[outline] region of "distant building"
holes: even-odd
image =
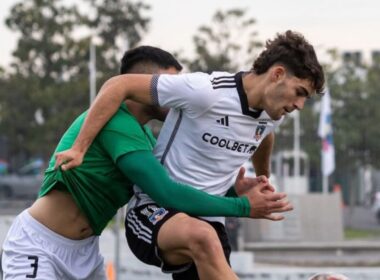
[[[362,52],[360,51],[345,51],[347,52],[343,52],[343,56],[342,58],[344,63],[349,64],[351,63],[355,65],[356,66],[361,66],[363,63],[362,58]]]
[[[372,51],[371,55],[372,63],[373,65],[377,65],[380,66],[380,50],[376,50]]]
[[[6,137],[0,135],[0,159],[6,159],[7,155],[7,144]]]

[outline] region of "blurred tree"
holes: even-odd
[[[95,38],[97,47],[98,84],[102,84],[104,80],[119,73],[121,53],[130,48],[136,47],[148,30],[150,18],[144,16],[144,12],[150,9],[150,6],[139,1],[117,0],[84,0],[88,2],[93,10],[93,12],[83,18],[83,22],[92,29],[92,34]]]
[[[128,44],[118,45],[118,40],[128,41],[131,46],[136,45],[147,29],[149,20],[140,15],[150,7],[137,2],[133,2],[126,0],[86,0],[89,6],[82,12],[75,5],[69,6],[58,0],[26,0],[18,2],[12,7],[6,22],[7,26],[13,31],[19,35],[17,46],[13,54],[14,58],[10,68],[0,72],[1,76],[0,101],[0,128],[8,139],[8,158],[23,160],[32,155],[38,155],[46,158],[51,153],[59,138],[73,119],[88,107],[89,97],[88,67],[89,53],[89,48],[91,37],[97,37],[99,46],[97,53],[97,74],[102,80],[99,84],[112,75],[118,73],[119,65],[118,61]]]
[[[375,62],[370,67],[359,61],[345,61],[341,59],[342,55],[337,49],[327,50],[331,61],[324,66],[327,78],[327,85],[330,91],[332,99],[334,142],[336,154],[336,169],[331,180],[353,189],[353,184],[357,183],[358,166],[371,165],[379,168],[380,164],[377,157],[380,151],[380,142],[376,140],[380,137],[377,124],[380,117],[380,113],[377,109],[380,105],[380,86],[379,82],[380,72],[379,62]],[[317,135],[320,109],[320,98],[313,98],[305,103],[305,107],[301,114],[301,147],[309,155],[310,163],[310,176],[312,190],[317,191],[321,190],[321,169],[320,165],[321,149],[321,142]],[[293,133],[293,121],[287,117],[276,136],[276,150],[292,149]],[[350,173],[350,178],[346,175]]]
[[[359,184],[359,173],[363,167],[370,165],[379,167],[379,163],[377,157],[380,147],[380,143],[374,139],[380,136],[377,130],[379,115],[376,108],[380,105],[378,80],[380,76],[376,67],[370,67],[357,58],[353,59],[344,55],[339,56],[343,58],[337,68],[329,72],[328,79],[328,84],[332,99],[334,138],[336,161],[336,169],[331,179],[335,182],[343,186],[344,196],[347,202],[356,203]]]
[[[71,37],[71,33],[77,21],[78,13],[74,7],[67,8],[58,4],[59,1],[43,0],[29,0],[15,4],[12,8],[9,16],[6,20],[6,24],[13,31],[20,34],[16,49],[13,53],[14,58],[8,75],[6,87],[1,90],[4,91],[2,102],[4,107],[2,123],[6,128],[8,141],[9,157],[13,159],[24,159],[35,153],[42,155],[52,150],[52,143],[45,136],[45,128],[50,120],[59,117],[62,123],[67,122],[68,115],[61,108],[66,105],[62,101],[69,101],[72,93],[67,95],[65,99],[59,99],[54,94],[47,94],[48,88],[55,84],[61,86],[77,76],[83,69],[83,65],[78,64],[78,53],[71,47],[77,44]],[[63,133],[62,128],[56,126],[56,133]],[[54,138],[55,142],[59,135]]]
[[[73,46],[75,42],[71,35],[73,29],[77,22],[78,13],[75,7],[68,8],[58,4],[61,1],[45,0],[27,0],[14,5],[11,10],[10,15],[6,20],[7,26],[13,31],[20,34],[16,50],[13,52],[14,60],[12,66],[18,74],[24,77],[36,76],[40,78],[42,84],[64,79],[68,79],[78,73],[66,71],[76,65],[76,61],[73,61],[76,55],[75,51],[68,52],[68,49]],[[69,61],[73,62],[69,65]]]
[[[347,62],[343,62],[341,66],[334,72],[330,74],[328,82],[332,97],[335,148],[336,150],[336,165],[340,168],[348,170],[354,169],[360,164],[364,164],[369,163],[370,157],[369,135],[368,134],[371,121],[368,110],[371,106],[369,93],[366,89],[366,82],[367,70],[365,66]]]
[[[365,97],[366,104],[360,109],[364,111],[365,119],[360,120],[360,124],[359,129],[363,134],[364,139],[363,140],[368,147],[364,149],[363,161],[361,161],[365,164],[369,164],[373,166],[378,169],[380,169],[380,162],[379,158],[380,152],[380,132],[379,128],[380,112],[380,59],[376,59],[374,58],[371,65],[368,69],[364,91],[368,94]]]
[[[210,26],[202,25],[198,30],[198,34],[193,37],[196,55],[194,59],[185,59],[184,61],[191,71],[200,71],[209,73],[215,70],[222,71],[227,71],[234,72],[240,70],[241,67],[245,67],[252,64],[253,60],[253,54],[257,48],[262,47],[262,43],[257,40],[257,32],[254,28],[255,23],[255,19],[246,17],[246,10],[240,9],[232,9],[224,12],[220,11],[216,12],[212,19]]]

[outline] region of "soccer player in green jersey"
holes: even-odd
[[[47,169],[39,197],[31,207],[20,214],[15,220],[3,245],[3,261],[4,279],[26,278],[49,279],[105,279],[103,259],[99,252],[98,237],[119,208],[128,202],[132,194],[132,184],[138,184],[161,205],[178,209],[196,215],[218,215],[255,217],[271,214],[271,208],[277,211],[286,205],[279,201],[285,194],[266,193],[262,190],[271,188],[264,179],[260,182],[245,178],[241,172],[236,185],[242,188],[258,183],[258,187],[254,188],[242,198],[231,198],[215,197],[181,184],[172,181],[151,152],[155,142],[151,132],[144,124],[150,119],[163,117],[165,113],[154,107],[129,101],[122,105],[114,116],[106,125],[89,149],[81,166],[66,172],[54,168],[56,160],[53,156]],[[172,55],[162,50],[151,47],[141,47],[127,52],[122,61],[121,73],[166,73],[175,74],[182,68]],[[213,244],[207,237],[194,242],[205,246],[202,250],[192,251],[200,264],[200,274],[208,279],[236,279],[224,258],[222,249],[218,247],[209,250]],[[63,151],[71,147],[79,132],[86,116],[84,112],[73,123],[63,136],[55,152]],[[203,231],[213,234],[213,229],[204,224]]]

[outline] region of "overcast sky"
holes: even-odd
[[[275,33],[291,29],[296,30],[304,34],[309,41],[317,47],[317,52],[321,53],[328,48],[336,47],[341,50],[363,50],[367,59],[371,50],[380,49],[380,0],[290,0],[286,1],[280,0],[263,1],[253,0],[192,0],[188,1],[174,0],[144,0],[153,7],[148,14],[152,19],[150,32],[143,42],[161,47],[170,51],[181,50],[186,54],[192,52],[192,37],[200,25],[209,23],[212,16],[218,9],[225,10],[229,8],[243,8],[248,10],[249,16],[257,20],[257,29],[261,40],[273,37]],[[16,44],[17,35],[12,33],[5,27],[4,20],[9,13],[10,6],[19,1],[13,0],[0,0],[0,26],[1,42],[0,65],[4,66],[9,63],[11,53]],[[73,0],[60,0],[71,2]]]

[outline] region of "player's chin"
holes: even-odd
[[[283,116],[286,116],[286,114],[281,114],[274,116],[272,119],[276,121],[280,120]]]
[[[276,121],[281,119],[284,114],[283,115],[283,111],[282,111],[279,113],[276,112],[271,114],[269,112],[268,115],[269,115],[271,119]]]

